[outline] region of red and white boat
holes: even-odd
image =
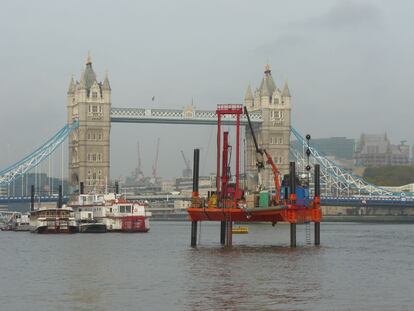
[[[96,222],[104,224],[107,231],[118,232],[148,232],[150,228],[149,219],[151,216],[151,212],[146,211],[146,204],[139,202],[132,202],[125,200],[121,195],[111,194],[83,194],[78,196],[76,200],[68,203],[68,206],[72,207],[75,213],[75,217],[78,221],[83,220],[83,226],[85,226],[85,213],[90,220],[94,220],[90,222],[96,225]]]

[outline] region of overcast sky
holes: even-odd
[[[89,49],[92,54],[93,65],[100,81],[108,68],[112,91],[112,107],[137,107],[182,108],[193,101],[197,108],[214,109],[218,103],[241,103],[248,83],[257,88],[261,80],[265,63],[270,63],[276,84],[280,87],[287,78],[292,93],[293,125],[303,133],[310,133],[315,137],[344,136],[358,138],[361,132],[372,133],[386,132],[395,144],[404,139],[413,144],[411,119],[414,112],[412,99],[414,40],[414,1],[359,0],[269,1],[217,0],[87,1],[82,0],[60,1],[0,1],[0,51],[0,169],[22,157],[40,145],[66,123],[66,92],[71,75],[78,79]],[[113,124],[111,138],[111,177],[126,176],[136,165],[136,141],[140,139],[145,173],[150,174],[157,137],[161,139],[159,170],[161,175],[170,176],[179,175],[184,165],[180,153],[181,148],[190,157],[194,146],[202,147],[202,173],[209,173],[214,159],[214,128],[206,126],[192,126]]]

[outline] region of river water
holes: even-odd
[[[298,249],[289,249],[289,226],[260,224],[250,225],[248,235],[234,235],[234,247],[228,250],[219,245],[219,225],[202,223],[200,233],[201,245],[194,249],[190,247],[190,225],[186,222],[152,222],[150,232],[146,234],[110,234],[39,235],[22,232],[0,232],[0,310],[196,310],[414,310],[414,226],[407,224],[394,224],[321,223],[321,247],[307,246],[305,239],[305,226],[298,226]]]

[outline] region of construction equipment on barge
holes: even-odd
[[[314,165],[314,183],[315,187],[313,199],[309,198],[309,189],[304,189],[305,185],[300,186],[297,184],[298,178],[294,161],[290,162],[289,177],[284,179],[284,195],[281,201],[281,189],[279,172],[271,157],[265,149],[259,148],[246,107],[244,111],[249,121],[249,125],[256,149],[259,186],[256,192],[248,194],[241,190],[239,182],[240,158],[240,118],[243,113],[243,105],[235,104],[231,105],[218,105],[216,112],[218,117],[217,144],[217,164],[216,193],[211,194],[206,200],[200,197],[198,191],[199,165],[199,149],[194,149],[192,206],[187,209],[191,223],[191,246],[197,246],[197,225],[199,221],[221,221],[220,239],[221,245],[232,246],[233,222],[242,222],[246,223],[259,222],[269,222],[274,225],[278,222],[288,222],[290,226],[290,247],[296,247],[296,224],[314,222],[314,245],[320,245],[320,223],[322,215],[320,207],[320,165]],[[230,162],[232,146],[229,145],[229,135],[227,131],[221,132],[221,119],[227,115],[232,115],[236,117],[236,124],[235,181],[231,183],[231,177]],[[269,192],[261,183],[261,177],[265,164],[270,165],[274,176],[275,193],[270,199]],[[223,139],[223,145],[221,149],[221,139]],[[262,158],[266,156],[266,162]]]

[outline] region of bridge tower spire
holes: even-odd
[[[289,151],[290,137],[291,115],[291,98],[290,91],[286,82],[282,92],[276,85],[273,79],[272,72],[269,64],[266,64],[263,77],[259,89],[257,87],[253,95],[249,86],[246,92],[244,100],[245,105],[250,112],[261,112],[263,120],[263,124],[255,129],[259,145],[270,153],[281,174],[286,174],[289,170]],[[255,190],[258,184],[256,162],[256,153],[252,137],[247,127],[245,135],[246,139],[246,164],[247,186],[248,190]],[[264,178],[263,183],[270,190],[274,182],[270,168],[266,168],[266,172],[263,174]]]
[[[92,191],[103,192],[106,184],[109,180],[110,166],[109,158],[110,154],[110,134],[111,124],[110,120],[111,100],[111,90],[107,73],[103,82],[98,82],[97,78],[92,66],[92,59],[89,52],[85,66],[78,81],[71,80],[68,91],[67,100],[68,124],[71,124],[75,119],[79,120],[79,127],[70,135],[69,142],[69,183],[73,186],[77,188],[80,182],[84,183],[86,193]]]

